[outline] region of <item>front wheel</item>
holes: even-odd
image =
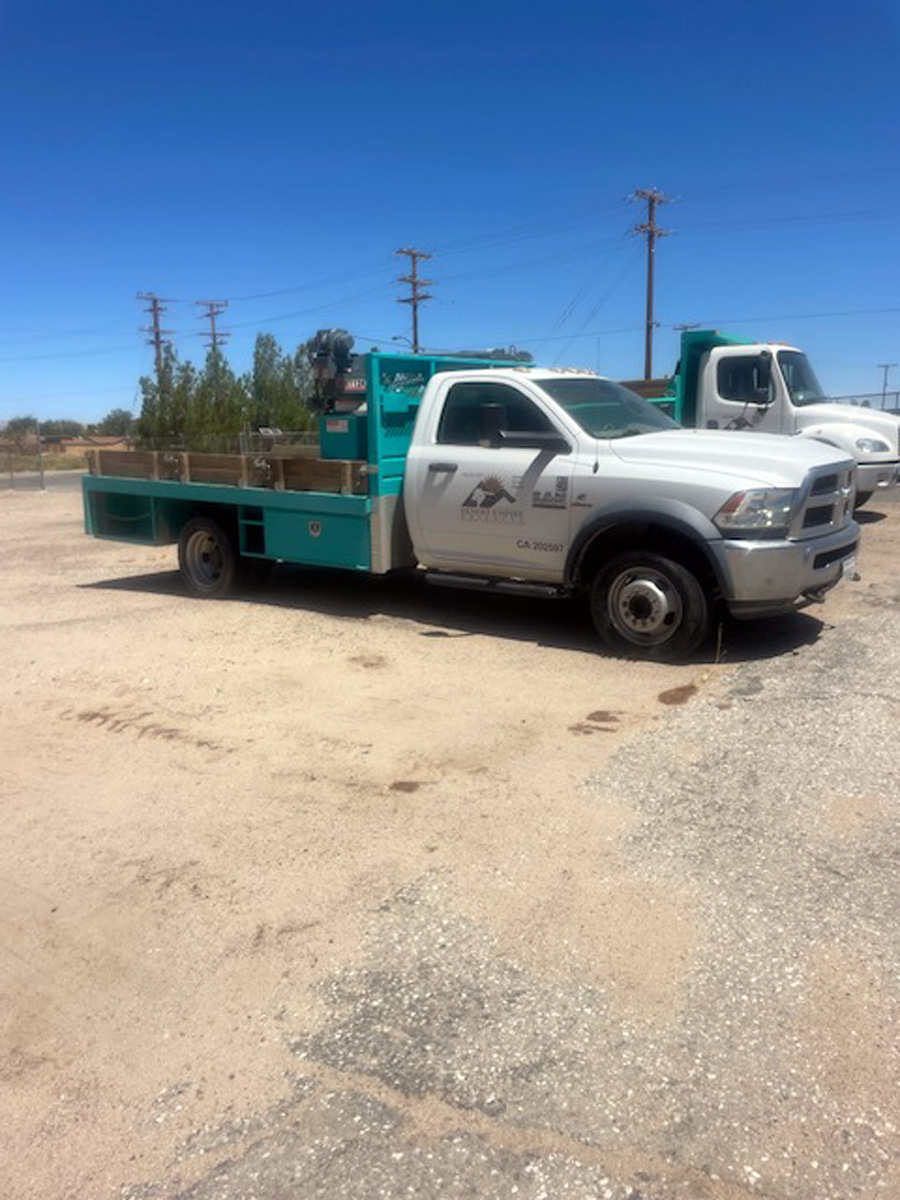
[[[857,491],[854,504],[854,511],[860,508],[870,500],[873,494],[872,490],[868,492],[862,491],[864,492]]]
[[[704,640],[709,632],[711,619],[710,608],[702,587],[694,574],[682,564],[650,551],[623,553],[599,568],[591,586],[590,605],[595,628],[608,649],[623,656],[655,660],[675,660],[688,657]]]
[[[230,538],[217,523],[205,516],[191,519],[182,529],[178,546],[179,569],[187,590],[195,596],[202,598],[222,598],[233,590],[238,573],[238,557]]]

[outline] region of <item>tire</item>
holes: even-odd
[[[178,547],[179,570],[187,590],[197,598],[212,599],[225,597],[233,591],[238,577],[239,560],[231,539],[217,523],[207,517],[197,517],[188,522],[181,531]]]
[[[874,493],[870,491],[868,492],[857,492],[854,504],[854,511],[855,511],[867,503],[871,498]]]
[[[596,630],[606,646],[618,655],[649,660],[670,661],[687,658],[700,646],[710,632],[711,610],[703,589],[696,577],[687,567],[652,551],[636,551],[620,555],[601,566],[594,578],[590,593],[591,613]]]

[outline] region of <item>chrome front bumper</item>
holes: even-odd
[[[739,618],[766,616],[792,609],[802,599],[818,599],[841,579],[845,561],[856,554],[859,540],[859,526],[853,520],[841,530],[821,537],[792,541],[783,540],[727,539],[711,547],[717,558],[725,593],[724,598],[732,615]]]
[[[878,463],[860,463],[857,468],[857,491],[861,493],[871,493],[877,490],[897,486],[900,481],[900,461]]]

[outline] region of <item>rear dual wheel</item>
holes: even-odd
[[[651,551],[636,551],[620,555],[600,567],[591,585],[590,606],[595,628],[606,646],[615,653],[627,657],[666,661],[688,658],[702,643],[710,631],[711,612],[702,586],[692,571],[680,563]]]
[[[234,588],[238,574],[238,557],[231,540],[222,528],[210,518],[201,517],[190,520],[183,528],[179,539],[178,552],[179,569],[187,590],[195,596],[202,598],[220,598],[229,594]]]
[[[179,538],[178,553],[179,569],[187,590],[196,597],[213,599],[228,596],[238,586],[251,585],[265,581],[271,569],[271,562],[264,559],[245,558],[238,553],[230,536],[216,521],[206,517],[197,517],[186,523]]]

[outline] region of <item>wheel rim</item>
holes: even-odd
[[[218,540],[208,532],[198,530],[189,537],[185,549],[185,560],[188,572],[197,586],[204,588],[213,588],[222,576],[224,569],[224,557]]]
[[[638,568],[625,571],[616,578],[609,591],[607,605],[609,619],[620,636],[637,645],[662,645],[674,635],[682,623],[683,607],[680,595],[672,580],[662,573],[651,568]]]

